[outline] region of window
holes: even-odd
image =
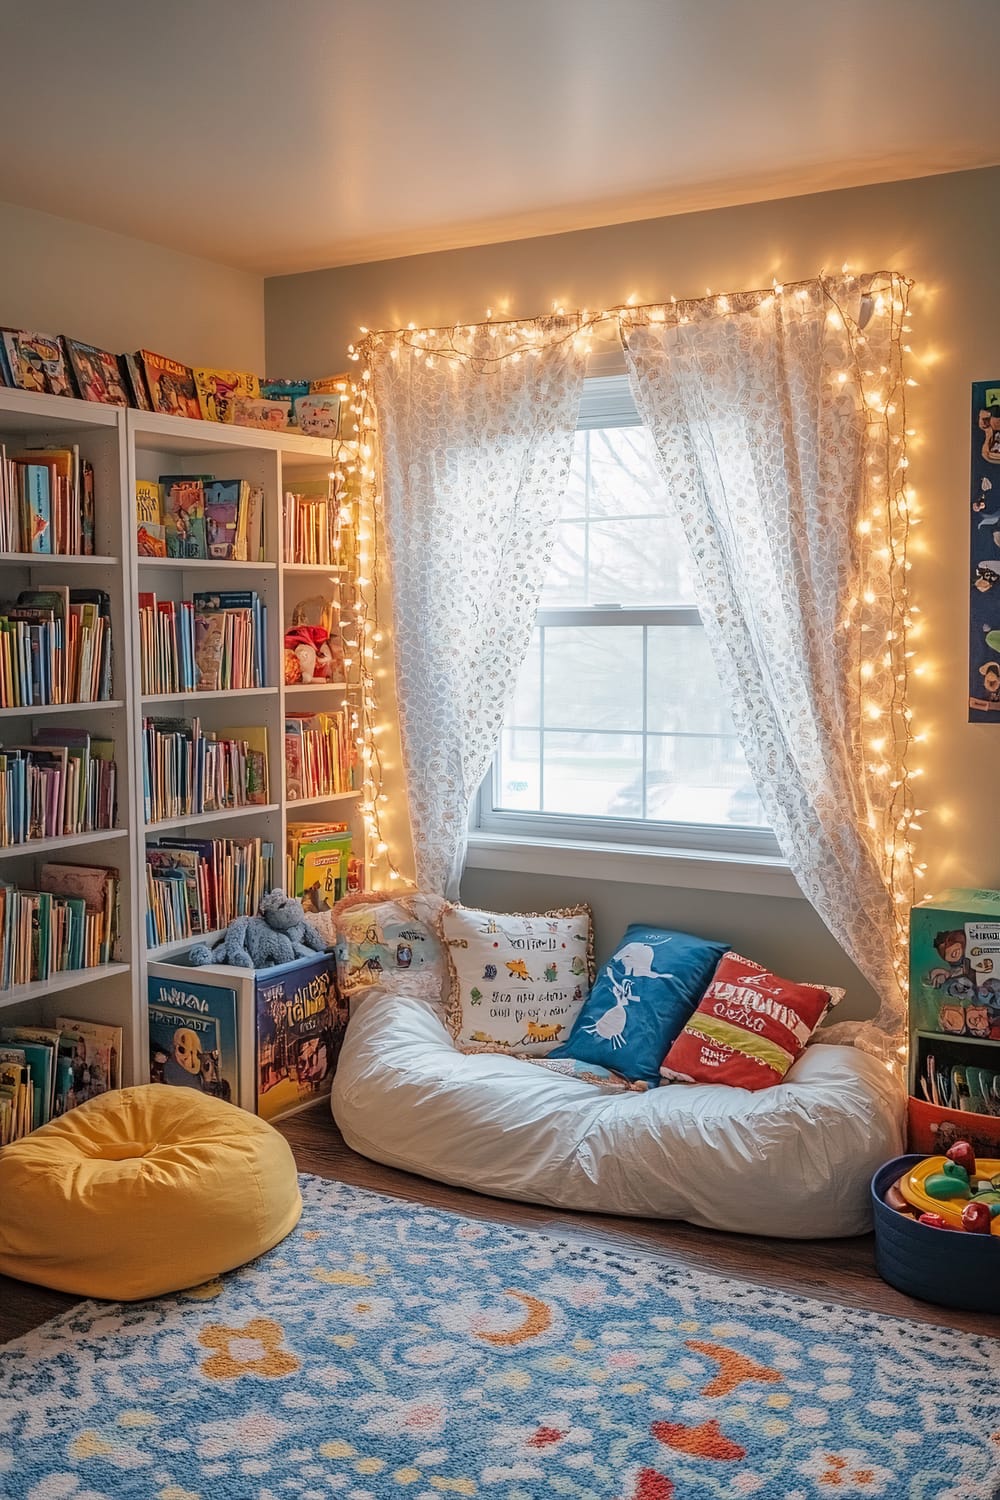
[[[744,853],[747,857],[777,854],[713,666],[695,600],[691,559],[684,533],[656,467],[651,437],[638,418],[625,375],[587,380],[576,439],[572,471],[534,632],[493,768],[480,793],[478,823],[484,832]]]

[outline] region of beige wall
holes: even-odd
[[[521,317],[548,310],[555,299],[571,307],[608,305],[636,294],[640,302],[769,285],[772,277],[790,281],[848,262],[856,269],[896,268],[916,280],[912,301],[913,390],[911,476],[925,510],[913,556],[912,586],[927,628],[920,644],[926,673],[914,682],[912,697],[919,728],[926,731],[923,853],[929,864],[929,890],[946,884],[1000,886],[1000,818],[994,798],[1000,760],[1000,728],[966,723],[969,508],[969,383],[1000,376],[1000,332],[995,269],[1000,246],[1000,168],[946,175],[268,280],[265,286],[268,370],[278,374],[318,375],[344,365],[346,348],[360,326],[438,325],[481,318],[488,306]],[[466,900],[525,908],[586,896],[594,902],[603,947],[612,941],[627,918],[655,916],[740,942],[767,961],[789,954],[798,976],[849,981],[851,1015],[869,1006],[871,996],[805,902],[514,876],[477,870],[468,872],[463,890]]]
[[[119,353],[146,347],[187,363],[239,368],[264,373],[263,278],[155,245],[7,203],[0,203],[0,320],[5,325],[71,336]],[[197,240],[198,226],[192,225],[192,240]]]

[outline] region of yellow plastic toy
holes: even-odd
[[[955,1229],[963,1229],[962,1212],[973,1196],[973,1191],[977,1184],[981,1195],[986,1190],[985,1202],[1000,1204],[1000,1191],[990,1191],[991,1183],[1000,1182],[1000,1159],[976,1159],[974,1179],[970,1189],[968,1174],[954,1171],[955,1163],[942,1155],[927,1157],[899,1179],[897,1185],[904,1198],[917,1212],[937,1214]],[[1000,1235],[1000,1216],[994,1216],[989,1230],[994,1235]],[[953,1178],[954,1192],[948,1193],[946,1180],[949,1175]]]

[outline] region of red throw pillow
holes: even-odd
[[[780,1082],[829,1008],[843,997],[842,990],[788,981],[731,951],[724,955],[699,1006],[672,1045],[659,1071],[666,1080],[721,1083],[757,1091]]]

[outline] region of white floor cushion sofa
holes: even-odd
[[[588,1083],[557,1075],[510,1056],[459,1053],[432,1002],[375,991],[360,1003],[349,1027],[332,1092],[333,1115],[348,1145],[372,1160],[481,1193],[575,1210],[686,1220],[701,1226],[757,1235],[806,1238],[855,1235],[870,1228],[868,1183],[877,1166],[902,1151],[902,1096],[898,1085],[880,1062],[853,1048],[810,1044],[779,1085],[756,1092],[713,1085],[668,1085],[642,1093],[609,1094]]]

